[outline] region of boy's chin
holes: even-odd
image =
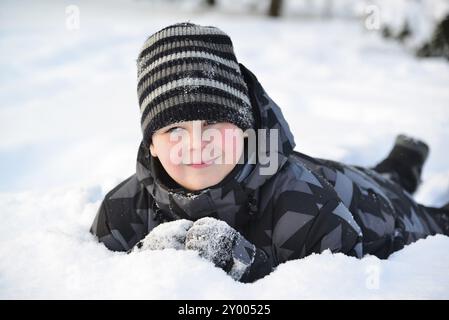
[[[192,176],[189,180],[188,178],[189,183],[182,184],[180,184],[184,186],[184,188],[188,189],[191,191],[198,191],[215,185],[221,181],[222,179],[218,180],[216,176],[212,176],[214,177],[208,179],[205,177],[194,177]],[[192,182],[193,181],[196,183],[192,184]]]

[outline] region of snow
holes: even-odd
[[[449,237],[433,236],[409,246],[383,261],[371,256],[359,260],[339,254],[325,253],[282,264],[270,275],[252,284],[243,284],[236,282],[223,271],[199,256],[194,251],[169,249],[152,251],[147,250],[129,253],[113,253],[95,242],[92,236],[86,233],[99,202],[90,200],[90,191],[82,189],[73,190],[49,190],[39,193],[26,193],[4,194],[0,197],[2,212],[0,259],[0,299],[24,298],[101,299],[131,298],[146,299],[246,299],[373,298],[449,298],[449,278],[447,272],[449,268]]]
[[[79,1],[80,30],[67,30],[65,23],[67,2],[31,2],[19,5],[12,1],[2,1],[0,11],[0,88],[0,174],[0,298],[170,298],[212,299],[381,298],[449,298],[449,237],[434,236],[411,245],[384,261],[370,256],[360,260],[339,254],[323,253],[283,264],[272,274],[253,284],[238,283],[194,252],[174,249],[134,252],[130,254],[110,252],[95,240],[88,230],[105,193],[134,172],[136,155],[141,136],[136,88],[136,60],[138,52],[148,35],[169,24],[189,20],[195,23],[218,26],[231,35],[238,59],[253,71],[275,101],[281,106],[295,136],[298,150],[310,155],[361,165],[374,165],[388,153],[397,134],[404,133],[425,140],[432,147],[423,174],[424,183],[414,198],[422,203],[437,206],[449,201],[449,174],[447,142],[449,138],[449,64],[443,59],[417,59],[399,43],[382,39],[378,32],[367,30],[361,20],[338,17],[328,20],[288,16],[278,21],[242,11],[237,15],[223,5],[218,12],[210,12],[193,1],[174,6],[156,5],[147,1],[112,2],[106,7],[88,1]],[[243,8],[252,7],[247,0]]]

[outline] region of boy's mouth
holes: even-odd
[[[207,161],[202,161],[198,163],[195,163],[189,164],[187,165],[193,168],[203,168],[209,166],[214,163],[215,160],[219,158],[218,157]]]

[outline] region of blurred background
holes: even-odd
[[[135,172],[135,162],[141,137],[136,85],[136,58],[142,44],[149,35],[170,24],[186,21],[219,27],[231,36],[238,60],[253,71],[272,98],[279,104],[295,136],[298,151],[314,156],[360,165],[372,166],[388,154],[397,134],[404,133],[424,140],[431,146],[431,152],[423,173],[424,183],[415,198],[428,205],[439,205],[449,200],[449,0],[435,0],[354,1],[348,0],[179,0],[163,1],[149,0],[95,1],[2,1],[0,7],[0,190],[3,199],[26,192],[44,193],[75,188],[87,189],[87,201],[96,202],[115,185]]]

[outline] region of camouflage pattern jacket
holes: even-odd
[[[405,245],[431,234],[443,233],[442,228],[425,207],[415,202],[401,186],[371,169],[348,165],[329,160],[313,158],[294,150],[295,144],[291,131],[279,108],[267,94],[255,76],[240,63],[241,70],[249,89],[251,102],[258,117],[258,128],[277,129],[278,149],[271,156],[277,158],[277,168],[270,174],[261,173],[264,166],[258,161],[249,161],[240,165],[220,183],[193,196],[166,187],[159,178],[158,168],[155,160],[141,142],[137,156],[136,173],[122,182],[107,194],[102,202],[90,231],[110,249],[116,251],[128,251],[158,224],[177,219],[189,219],[194,221],[205,216],[209,216],[224,220],[258,248],[259,257],[247,281],[253,281],[266,275],[278,265],[288,260],[297,259],[328,249],[333,252],[339,252],[360,258],[365,254],[372,254],[384,259]]]

